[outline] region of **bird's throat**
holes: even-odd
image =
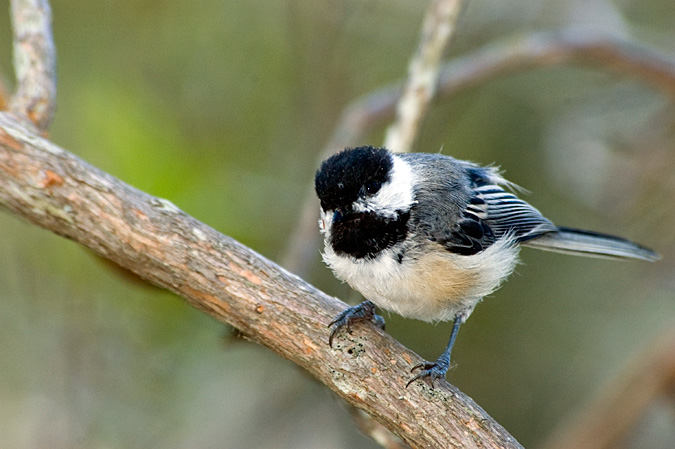
[[[365,258],[374,258],[381,252],[404,240],[407,233],[407,224],[410,216],[410,212],[398,211],[394,217],[384,217],[374,212],[353,212],[345,215],[339,220],[333,223],[331,234],[330,244],[337,255],[347,255],[358,259]]]

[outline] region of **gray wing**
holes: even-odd
[[[510,234],[517,242],[523,242],[540,236],[548,232],[557,231],[557,227],[540,213],[536,208],[495,184],[485,184],[475,187],[474,192],[477,198],[484,202],[481,218],[492,230],[497,238]],[[470,206],[467,210],[474,211],[475,207]]]
[[[417,159],[423,164],[420,168],[423,172],[425,166],[434,165],[434,171],[426,171],[426,191],[421,193],[416,213],[420,217],[417,224],[419,231],[427,235],[429,239],[443,244],[449,251],[464,255],[476,254],[508,235],[514,242],[540,249],[577,255],[614,258],[633,258],[653,261],[659,259],[659,255],[645,247],[621,238],[593,232],[567,228],[558,228],[535,208],[504,188],[513,186],[499,174],[498,170],[492,167],[485,167],[439,155],[426,155],[421,159],[418,154]],[[413,156],[401,155],[413,159],[409,162],[415,163]]]
[[[511,184],[501,177],[495,168],[485,167],[439,155],[428,155],[422,160],[425,165],[420,171],[431,165],[435,165],[435,171],[424,171],[427,176],[423,189],[418,194],[419,206],[415,212],[420,218],[419,223],[420,229],[432,240],[443,244],[449,251],[464,255],[476,254],[508,234],[516,242],[522,242],[556,230],[555,226],[533,207],[502,188]]]
[[[508,235],[514,242],[540,249],[577,255],[626,259],[657,260],[660,256],[649,249],[627,240],[609,235],[568,228],[558,228],[535,208],[504,188],[514,188],[513,184],[503,178],[495,167],[481,167],[475,164],[438,154],[410,153],[396,155],[415,165],[424,180],[416,192],[416,199],[414,225],[415,231],[445,246],[449,251],[464,255],[476,254]]]
[[[508,183],[498,176],[493,183],[485,178],[485,174],[475,170],[472,183],[475,198],[467,208],[467,212],[474,215],[485,223],[494,233],[497,239],[510,234],[520,243],[539,249],[583,256],[622,259],[640,259],[650,261],[658,260],[660,256],[651,250],[628,240],[610,235],[577,229],[557,227],[532,206],[501,187],[499,183]],[[480,203],[479,207],[474,203]]]
[[[535,208],[512,193],[505,191],[501,185],[510,185],[498,173],[496,169],[489,167],[485,168],[467,163],[463,166],[468,186],[467,192],[468,200],[445,247],[456,253],[469,255],[474,254],[484,249],[496,241],[508,235],[516,243],[524,242],[550,232],[558,231],[556,226],[547,219]]]

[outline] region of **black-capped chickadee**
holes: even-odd
[[[460,327],[483,297],[493,292],[515,267],[520,245],[577,255],[654,261],[660,257],[653,251],[624,239],[608,235],[556,226],[532,206],[504,189],[513,187],[495,168],[480,166],[439,154],[414,153],[406,154],[393,153],[385,149],[366,146],[340,151],[323,162],[315,177],[315,189],[321,204],[320,226],[325,242],[324,260],[338,278],[363,294],[367,301],[345,310],[331,323],[330,346],[339,330],[357,321],[370,320],[383,327],[384,321],[374,313],[377,306],[405,317],[432,322],[454,320],[448,347],[435,362],[416,365],[411,371],[421,370],[405,386],[418,379],[433,381],[446,375],[450,362],[451,351]]]

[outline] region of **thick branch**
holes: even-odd
[[[335,351],[327,345],[327,324],[346,305],[330,297],[239,243],[185,214],[168,201],[150,196],[93,167],[30,131],[11,115],[0,112],[0,205],[30,222],[80,243],[153,283],[181,295],[193,306],[238,329],[249,338],[269,348],[302,367],[348,402],[364,410],[413,447],[462,447],[513,448],[520,447],[514,439],[469,398],[445,382],[439,382],[435,391],[420,384],[404,389],[411,365],[422,360],[384,333],[374,328],[360,327],[352,334],[340,335]]]
[[[53,118],[55,110],[56,84],[56,57],[52,39],[51,24],[51,10],[47,0],[13,0],[11,7],[14,38],[14,64],[17,81],[17,89],[10,102],[10,109],[16,114],[27,118],[42,131],[47,130]]]

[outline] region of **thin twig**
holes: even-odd
[[[401,97],[398,103],[396,120],[387,131],[384,146],[394,151],[401,152],[410,152],[419,135],[421,127],[436,91],[441,60],[446,49],[456,31],[458,19],[466,0],[432,0],[427,10],[418,47],[409,65],[407,81]]]
[[[14,37],[14,64],[17,82],[17,88],[10,102],[10,110],[20,116],[26,117],[41,131],[47,131],[53,118],[56,106],[56,57],[52,38],[51,21],[51,10],[47,0],[12,0],[11,7],[12,22]]]
[[[458,57],[443,65],[440,73],[437,100],[445,100],[463,91],[477,87],[499,77],[525,70],[565,64],[581,63],[619,72],[630,78],[646,83],[675,99],[675,58],[637,44],[602,35],[594,35],[563,31],[534,33],[510,38],[490,44],[465,56]],[[332,136],[319,155],[319,161],[342,148],[364,144],[363,139],[374,130],[384,125],[393,118],[403,83],[394,83],[366,95],[350,103],[344,110]],[[318,205],[312,187],[308,186],[298,223],[285,251],[282,263],[285,267],[303,276],[309,272],[319,248],[319,237],[316,231]]]

